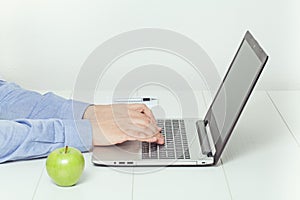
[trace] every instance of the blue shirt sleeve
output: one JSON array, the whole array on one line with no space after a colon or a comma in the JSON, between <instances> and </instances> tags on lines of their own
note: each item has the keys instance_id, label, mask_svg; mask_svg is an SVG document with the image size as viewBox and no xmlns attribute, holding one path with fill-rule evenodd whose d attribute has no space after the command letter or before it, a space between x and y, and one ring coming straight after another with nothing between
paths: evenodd
<instances>
[{"instance_id":1,"label":"blue shirt sleeve","mask_svg":"<svg viewBox=\"0 0 300 200\"><path fill-rule=\"evenodd\" d=\"M35 119L46 119L50 118L67 119L81 119L86 109L90 104L77 101L73 100L67 100L52 93L47 93L43 95L33 91L24 90L24 89L13 83L10 83L0 80L0 119L7 119L5 120L14 119L24 118Z\"/></svg>"},{"instance_id":2,"label":"blue shirt sleeve","mask_svg":"<svg viewBox=\"0 0 300 200\"><path fill-rule=\"evenodd\" d=\"M45 120L25 119L20 119L16 120L0 120L0 163L17 160L29 159L43 157L47 156L52 151L57 148L68 145L76 148L84 152L90 150L92 142L91 135L90 134L92 130L88 120L72 120L50 119Z\"/></svg>"},{"instance_id":3,"label":"blue shirt sleeve","mask_svg":"<svg viewBox=\"0 0 300 200\"><path fill-rule=\"evenodd\" d=\"M67 145L77 148L82 151L87 151L91 149L92 145L92 130L90 122L81 118L89 104L71 100L67 100L53 94L49 93L42 95L36 92L25 90L13 83L10 83L0 80L0 163L8 161L43 157L55 149Z\"/></svg>"}]
</instances>

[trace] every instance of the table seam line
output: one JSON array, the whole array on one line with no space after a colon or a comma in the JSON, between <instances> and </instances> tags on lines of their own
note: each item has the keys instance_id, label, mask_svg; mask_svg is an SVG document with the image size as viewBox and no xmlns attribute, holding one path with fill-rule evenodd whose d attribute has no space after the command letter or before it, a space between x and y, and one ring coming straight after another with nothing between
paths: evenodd
<instances>
[{"instance_id":1,"label":"table seam line","mask_svg":"<svg viewBox=\"0 0 300 200\"><path fill-rule=\"evenodd\" d=\"M294 134L287 122L284 118L280 111L279 110L279 109L276 105L268 91L266 91L267 94L272 103L275 108L277 112L280 116L280 117L288 129L293 138L298 146L299 148L300 146L300 145L299 141L298 141L296 136Z\"/></svg>"},{"instance_id":2,"label":"table seam line","mask_svg":"<svg viewBox=\"0 0 300 200\"><path fill-rule=\"evenodd\" d=\"M134 200L134 179L135 177L134 172L135 174L134 169L135 169L133 166L132 175L132 184L131 188L132 186L131 193L131 199Z\"/></svg>"},{"instance_id":3,"label":"table seam line","mask_svg":"<svg viewBox=\"0 0 300 200\"><path fill-rule=\"evenodd\" d=\"M42 178L45 167L46 166L44 166L41 171L40 176L37 183L33 193L32 200L35 198L37 190L39 186L41 179Z\"/></svg>"},{"instance_id":4,"label":"table seam line","mask_svg":"<svg viewBox=\"0 0 300 200\"><path fill-rule=\"evenodd\" d=\"M222 169L224 176L227 188L229 192L230 198L232 200L233 200L233 198L231 190L229 183L228 177L227 176L226 171L224 167L223 160L222 162L222 158L220 159L221 163Z\"/></svg>"}]
</instances>

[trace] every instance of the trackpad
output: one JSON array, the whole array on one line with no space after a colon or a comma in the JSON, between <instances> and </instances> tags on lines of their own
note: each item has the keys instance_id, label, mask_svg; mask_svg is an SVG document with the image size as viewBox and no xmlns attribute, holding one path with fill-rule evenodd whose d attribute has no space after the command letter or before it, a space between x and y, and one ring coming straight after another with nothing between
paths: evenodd
<instances>
[{"instance_id":1,"label":"trackpad","mask_svg":"<svg viewBox=\"0 0 300 200\"><path fill-rule=\"evenodd\" d=\"M137 160L141 158L141 142L137 141L128 141L121 144L103 147L95 146L93 150L93 155L94 159L105 161L105 160L109 161L110 160Z\"/></svg>"}]
</instances>

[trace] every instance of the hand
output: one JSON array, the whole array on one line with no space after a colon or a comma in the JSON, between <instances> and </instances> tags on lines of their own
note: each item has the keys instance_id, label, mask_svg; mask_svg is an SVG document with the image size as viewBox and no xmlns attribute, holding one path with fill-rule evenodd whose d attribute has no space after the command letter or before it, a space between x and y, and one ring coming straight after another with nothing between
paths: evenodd
<instances>
[{"instance_id":1,"label":"hand","mask_svg":"<svg viewBox=\"0 0 300 200\"><path fill-rule=\"evenodd\" d=\"M164 144L164 139L160 132L162 130L156 125L156 121L150 109L146 105L142 104L115 104L113 105L101 105L89 106L86 111L83 118L85 119L89 119L91 122L93 130L93 145L98 146L103 146L116 144L131 140L132 141L134 140L152 142L156 142L159 144Z\"/></svg>"}]
</instances>

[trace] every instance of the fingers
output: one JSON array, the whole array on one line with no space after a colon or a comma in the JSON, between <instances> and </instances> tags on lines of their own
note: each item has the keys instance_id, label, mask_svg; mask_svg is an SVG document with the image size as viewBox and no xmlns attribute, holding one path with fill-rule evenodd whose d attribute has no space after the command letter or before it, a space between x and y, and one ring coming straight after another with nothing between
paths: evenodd
<instances>
[{"instance_id":1,"label":"fingers","mask_svg":"<svg viewBox=\"0 0 300 200\"><path fill-rule=\"evenodd\" d=\"M147 139L147 142L152 142L150 143L155 142L159 144L164 144L164 136L163 138L162 134L159 133L157 134L151 138L150 137L148 141Z\"/></svg>"},{"instance_id":2,"label":"fingers","mask_svg":"<svg viewBox=\"0 0 300 200\"><path fill-rule=\"evenodd\" d=\"M118 104L120 105L116 105L112 106L116 109L113 109L113 113L116 117L119 116L124 116L128 115L130 116L140 114L139 116L141 116L143 115L147 117L151 120L152 123L156 125L156 121L154 116L151 110L144 104ZM121 115L117 115L120 113L122 113Z\"/></svg>"},{"instance_id":3,"label":"fingers","mask_svg":"<svg viewBox=\"0 0 300 200\"><path fill-rule=\"evenodd\" d=\"M156 142L159 144L164 144L164 138L160 132L161 128L157 126L156 121L152 112L146 105L142 104L130 104L129 106L129 110L133 110L131 112L129 111L131 122L139 126L143 127L143 130L140 130L139 135L132 138L130 139L136 140L150 142ZM137 134L137 132L134 133Z\"/></svg>"},{"instance_id":4,"label":"fingers","mask_svg":"<svg viewBox=\"0 0 300 200\"><path fill-rule=\"evenodd\" d=\"M151 143L155 142L159 144L164 144L164 137L159 133L160 134L156 134L156 135L149 138L150 137L145 137L147 136L143 134L139 134L139 136L138 137L130 136L127 138L126 139L126 140L130 140L134 141L135 140L145 142L151 142Z\"/></svg>"},{"instance_id":5,"label":"fingers","mask_svg":"<svg viewBox=\"0 0 300 200\"><path fill-rule=\"evenodd\" d=\"M136 119L132 121L134 122L125 123L124 125L120 125L120 129L123 129L124 133L128 133L127 134L136 138L149 138L153 137L160 132L160 128L159 130L157 127L150 124L151 125L140 125L143 123L141 119Z\"/></svg>"},{"instance_id":6,"label":"fingers","mask_svg":"<svg viewBox=\"0 0 300 200\"><path fill-rule=\"evenodd\" d=\"M160 133L156 135L156 139L158 140L154 141L159 144L164 144L165 142L163 135Z\"/></svg>"},{"instance_id":7,"label":"fingers","mask_svg":"<svg viewBox=\"0 0 300 200\"><path fill-rule=\"evenodd\" d=\"M129 107L129 109L132 109L137 111L138 112L143 113L151 119L154 124L154 122L156 123L155 117L154 116L151 110L144 104L130 104Z\"/></svg>"},{"instance_id":8,"label":"fingers","mask_svg":"<svg viewBox=\"0 0 300 200\"><path fill-rule=\"evenodd\" d=\"M161 128L158 127L150 122L150 119L146 119L139 117L131 117L131 118L126 120L126 121L123 120L116 122L118 127L126 134L135 138L144 138L148 139L154 137L158 134L160 134Z\"/></svg>"},{"instance_id":9,"label":"fingers","mask_svg":"<svg viewBox=\"0 0 300 200\"><path fill-rule=\"evenodd\" d=\"M100 128L98 127L99 130L94 129L101 134L96 135L93 144L108 145L125 142L124 141L128 140L135 140L149 142L156 142L159 144L164 144L164 139L160 132L162 130L157 125L154 117L151 110L144 104L128 104L126 105L120 105L106 106L94 108L94 112L100 113L99 111L101 107L101 114L97 115L96 121L100 124ZM107 138L105 141L103 137Z\"/></svg>"},{"instance_id":10,"label":"fingers","mask_svg":"<svg viewBox=\"0 0 300 200\"><path fill-rule=\"evenodd\" d=\"M154 134L160 131L161 129L161 128L157 126L156 122L154 121L150 118L144 114L136 111L137 110L130 110L129 113L129 119L133 124L138 125L142 127L147 127L151 129L152 130L152 134Z\"/></svg>"},{"instance_id":11,"label":"fingers","mask_svg":"<svg viewBox=\"0 0 300 200\"><path fill-rule=\"evenodd\" d=\"M131 127L130 125L130 130L128 130L125 132L124 133L128 136L127 140L135 140L147 142L155 142L159 144L164 144L164 138L162 134L160 133L161 129L159 129L155 131L149 127L142 127L138 125L132 125Z\"/></svg>"},{"instance_id":12,"label":"fingers","mask_svg":"<svg viewBox=\"0 0 300 200\"><path fill-rule=\"evenodd\" d=\"M137 124L143 127L149 127L155 131L159 131L161 130L160 127L157 126L156 122L153 122L150 118L145 115L141 113L136 112L132 112L131 114L130 112L130 119L132 123Z\"/></svg>"}]
</instances>

